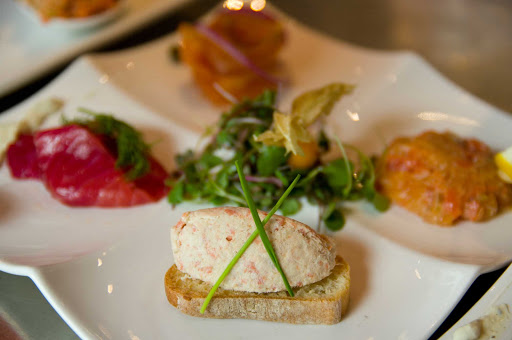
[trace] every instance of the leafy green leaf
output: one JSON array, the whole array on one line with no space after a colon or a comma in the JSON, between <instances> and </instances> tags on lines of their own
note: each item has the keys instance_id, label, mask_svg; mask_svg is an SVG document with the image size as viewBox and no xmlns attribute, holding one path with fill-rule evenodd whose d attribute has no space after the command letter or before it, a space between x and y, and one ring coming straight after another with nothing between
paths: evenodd
<instances>
[{"instance_id":1,"label":"leafy green leaf","mask_svg":"<svg viewBox=\"0 0 512 340\"><path fill-rule=\"evenodd\" d=\"M340 209L334 209L329 215L324 218L324 222L327 228L332 231L337 231L342 229L345 223L345 219L343 214Z\"/></svg>"},{"instance_id":2,"label":"leafy green leaf","mask_svg":"<svg viewBox=\"0 0 512 340\"><path fill-rule=\"evenodd\" d=\"M226 145L230 146L233 145L235 140L235 136L231 133L229 131L223 130L224 131L220 131L217 135L216 140L219 145Z\"/></svg>"},{"instance_id":3,"label":"leafy green leaf","mask_svg":"<svg viewBox=\"0 0 512 340\"><path fill-rule=\"evenodd\" d=\"M285 155L286 151L284 148L275 146L263 146L260 151L260 152L256 161L257 170L260 176L269 176L273 175L276 170L282 165L286 162L287 158Z\"/></svg>"},{"instance_id":4,"label":"leafy green leaf","mask_svg":"<svg viewBox=\"0 0 512 340\"><path fill-rule=\"evenodd\" d=\"M283 203L280 210L281 210L282 214L286 216L295 214L301 209L301 205L299 201L299 200L291 198L290 198Z\"/></svg>"},{"instance_id":5,"label":"leafy green leaf","mask_svg":"<svg viewBox=\"0 0 512 340\"><path fill-rule=\"evenodd\" d=\"M181 203L184 199L184 193L185 185L183 181L179 181L174 184L174 185L168 195L168 202L174 205Z\"/></svg>"},{"instance_id":6,"label":"leafy green leaf","mask_svg":"<svg viewBox=\"0 0 512 340\"><path fill-rule=\"evenodd\" d=\"M217 184L222 188L227 188L229 184L228 171L227 169L224 169L217 173L216 178Z\"/></svg>"},{"instance_id":7,"label":"leafy green leaf","mask_svg":"<svg viewBox=\"0 0 512 340\"><path fill-rule=\"evenodd\" d=\"M284 175L282 171L278 170L277 169L274 173L277 178L282 181L283 186L288 186L289 182L288 178Z\"/></svg>"},{"instance_id":8,"label":"leafy green leaf","mask_svg":"<svg viewBox=\"0 0 512 340\"><path fill-rule=\"evenodd\" d=\"M390 201L388 198L381 194L377 192L376 192L374 197L373 198L372 202L374 206L378 211L382 212L386 211L389 207L390 203Z\"/></svg>"},{"instance_id":9,"label":"leafy green leaf","mask_svg":"<svg viewBox=\"0 0 512 340\"><path fill-rule=\"evenodd\" d=\"M329 163L324 167L323 172L325 174L328 184L332 187L339 190L339 189L344 187L348 185L350 180L349 177L351 174L347 172L347 167L345 159L335 159ZM353 168L352 164L348 163L351 170Z\"/></svg>"},{"instance_id":10,"label":"leafy green leaf","mask_svg":"<svg viewBox=\"0 0 512 340\"><path fill-rule=\"evenodd\" d=\"M330 201L327 205L324 211L323 212L322 216L322 220L326 220L333 212L336 208L336 202L334 201Z\"/></svg>"},{"instance_id":11,"label":"leafy green leaf","mask_svg":"<svg viewBox=\"0 0 512 340\"><path fill-rule=\"evenodd\" d=\"M201 187L197 183L191 182L186 182L185 185L185 189L184 191L186 199L190 200L194 200L200 197L201 193Z\"/></svg>"},{"instance_id":12,"label":"leafy green leaf","mask_svg":"<svg viewBox=\"0 0 512 340\"><path fill-rule=\"evenodd\" d=\"M272 106L275 104L276 92L274 91L269 90L265 90L260 96L256 98L255 102L260 105L263 106Z\"/></svg>"},{"instance_id":13,"label":"leafy green leaf","mask_svg":"<svg viewBox=\"0 0 512 340\"><path fill-rule=\"evenodd\" d=\"M229 200L224 197L215 195L210 199L210 201L211 203L217 206L220 206L226 204L227 201Z\"/></svg>"},{"instance_id":14,"label":"leafy green leaf","mask_svg":"<svg viewBox=\"0 0 512 340\"><path fill-rule=\"evenodd\" d=\"M199 163L203 168L208 169L213 167L222 163L222 159L214 155L213 153L209 152L208 152L203 153L203 154L199 160Z\"/></svg>"}]
</instances>

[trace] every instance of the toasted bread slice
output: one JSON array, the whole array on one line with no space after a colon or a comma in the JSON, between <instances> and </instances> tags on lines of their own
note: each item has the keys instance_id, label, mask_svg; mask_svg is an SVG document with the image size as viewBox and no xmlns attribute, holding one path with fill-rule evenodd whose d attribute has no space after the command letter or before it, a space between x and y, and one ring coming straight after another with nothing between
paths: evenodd
<instances>
[{"instance_id":1,"label":"toasted bread slice","mask_svg":"<svg viewBox=\"0 0 512 340\"><path fill-rule=\"evenodd\" d=\"M200 280L190 278L187 274L179 271L174 264L167 272L165 276L165 289L167 297L170 303L184 313L194 316L210 318L237 318L261 320L299 324L334 324L340 322L348 307L350 286L350 267L341 257L337 257L335 266L329 276L315 283L294 289L295 296L291 297L284 291L273 293L262 293L240 292L219 288L207 308L204 314L200 314L200 309L212 286Z\"/></svg>"}]
</instances>

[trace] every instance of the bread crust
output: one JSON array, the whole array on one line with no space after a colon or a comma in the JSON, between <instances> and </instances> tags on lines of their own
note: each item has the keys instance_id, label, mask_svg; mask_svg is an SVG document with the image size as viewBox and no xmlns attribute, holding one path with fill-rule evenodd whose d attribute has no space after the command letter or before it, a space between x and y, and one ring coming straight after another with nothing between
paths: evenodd
<instances>
[{"instance_id":1,"label":"bread crust","mask_svg":"<svg viewBox=\"0 0 512 340\"><path fill-rule=\"evenodd\" d=\"M260 320L298 324L334 324L340 322L348 307L350 287L350 267L341 257L337 257L335 266L331 274L326 278L318 282L299 288L294 289L295 297L288 296L286 292L268 293L253 293L219 289L210 303L204 314L200 314L200 309L212 285L199 280L190 278L187 274L179 271L174 264L167 272L165 276L165 291L169 302L182 312L192 316L210 318L236 318Z\"/></svg>"}]
</instances>

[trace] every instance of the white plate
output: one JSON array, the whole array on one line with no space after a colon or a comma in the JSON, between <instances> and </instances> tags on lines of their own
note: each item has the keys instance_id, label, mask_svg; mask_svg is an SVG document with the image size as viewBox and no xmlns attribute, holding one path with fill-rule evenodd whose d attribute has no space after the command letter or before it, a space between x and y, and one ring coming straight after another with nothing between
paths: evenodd
<instances>
[{"instance_id":1,"label":"white plate","mask_svg":"<svg viewBox=\"0 0 512 340\"><path fill-rule=\"evenodd\" d=\"M455 324L438 340L452 340L454 334L459 328L464 326L477 319L483 318L492 313L494 308L504 304L508 305L509 311L512 307L512 266L511 264L495 283L477 303ZM501 339L512 339L512 324L509 317L508 322L506 321L494 326L494 330L495 332L499 331L499 335Z\"/></svg>"},{"instance_id":2,"label":"white plate","mask_svg":"<svg viewBox=\"0 0 512 340\"><path fill-rule=\"evenodd\" d=\"M346 227L334 235L339 245L339 252L350 263L352 270L351 308L342 323L332 326L300 326L241 320L214 320L194 318L182 314L169 305L164 294L163 276L173 262L168 230L184 211L199 207L185 203L172 210L166 202L130 209L82 209L65 207L50 199L40 183L13 181L4 166L0 172L0 269L12 273L30 276L57 311L79 336L89 339L102 338L162 339L199 338L220 339L257 338L280 339L285 336L297 339L325 338L372 339L426 339L440 324L479 274L503 265L512 258L512 213L504 214L486 223L462 223L451 229L424 224L420 219L396 206L383 214L377 213L365 204L351 204ZM410 53L382 53L359 48L327 38L287 19L289 35L283 58L293 78L293 86L283 93L279 106L285 110L297 94L333 81L342 81L357 84L356 93L341 100L330 117L329 126L345 141L359 146L366 152L380 152L385 141L397 136L414 134L427 129L451 130L461 135L480 138L497 150L512 145L512 119L502 112L472 97L447 81L420 58ZM174 35L138 48L117 53L81 58L41 92L0 117L0 121L15 119L38 100L54 95L67 99L66 111L71 113L79 105L113 113L142 129L150 139L160 141L155 147L155 154L170 170L175 152L195 145L200 130L218 119L220 111L205 101L191 81L189 70L170 61L167 50L179 40ZM311 225L317 224L316 208L307 207L295 218ZM360 120L352 119L357 112Z\"/></svg>"},{"instance_id":3,"label":"white plate","mask_svg":"<svg viewBox=\"0 0 512 340\"><path fill-rule=\"evenodd\" d=\"M40 76L84 52L112 41L164 15L188 0L123 0L122 5L117 8L103 15L98 15L91 19L71 20L54 20L46 24L41 23L30 10L16 4L17 0L0 1L0 96L5 94Z\"/></svg>"}]
</instances>

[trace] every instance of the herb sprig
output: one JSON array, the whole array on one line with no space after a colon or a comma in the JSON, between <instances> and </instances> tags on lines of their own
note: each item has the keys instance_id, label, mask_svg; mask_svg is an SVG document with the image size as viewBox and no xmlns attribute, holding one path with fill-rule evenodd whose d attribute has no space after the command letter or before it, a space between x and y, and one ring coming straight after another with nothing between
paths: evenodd
<instances>
[{"instance_id":1,"label":"herb sprig","mask_svg":"<svg viewBox=\"0 0 512 340\"><path fill-rule=\"evenodd\" d=\"M149 154L150 146L144 142L140 133L130 125L107 114L95 112L85 108L79 108L78 112L86 113L90 117L66 121L65 124L75 124L83 126L87 128L94 133L105 137L109 139L111 143L115 144L115 152L117 156L115 167L126 171L125 176L127 180L134 180L143 176L150 171L150 167Z\"/></svg>"},{"instance_id":2,"label":"herb sprig","mask_svg":"<svg viewBox=\"0 0 512 340\"><path fill-rule=\"evenodd\" d=\"M238 160L246 175L247 185L258 209L268 211L284 193L286 187L299 174L303 177L293 192L280 208L283 215L293 215L302 209L302 198L306 198L309 203L320 206L320 219L327 228L334 231L342 228L345 220L342 208L343 202L364 199L373 204L378 211L385 211L390 202L375 190L375 171L371 160L363 153L351 146L340 143L342 153L347 149L351 154L326 162L320 162L321 157L308 169L295 169L288 164L289 155L283 146L269 145L256 141L254 137L262 134L272 128L275 109L275 92L267 91L253 100L246 100L236 105L229 111L222 115L214 132L209 136L210 142L203 150L197 151L190 150L176 156L177 169L167 183L172 187L168 197L169 202L173 205L188 201L208 202L215 205L235 204L241 206L245 206L245 199L240 189L235 163ZM335 143L321 130L315 141L321 154L326 153Z\"/></svg>"},{"instance_id":3,"label":"herb sprig","mask_svg":"<svg viewBox=\"0 0 512 340\"><path fill-rule=\"evenodd\" d=\"M260 229L257 228L251 235L244 244L227 266L219 278L210 290L201 308L200 312L202 315L205 311L210 301L221 284L241 257L256 238L256 237L260 235ZM297 175L297 176L280 198L277 202L275 206L269 211L266 217L260 222L262 226L265 226L266 224L277 211L285 201L285 200L291 192L299 180L301 175ZM290 296L294 296L293 290L290 289L288 290L289 284L282 270L280 272L282 276L284 281ZM241 179L244 177L243 172L239 179ZM258 219L259 221L259 215L255 220L255 224ZM274 265L277 261L277 258L275 263L273 260ZM248 191L247 193L249 196L250 194Z\"/></svg>"}]
</instances>

